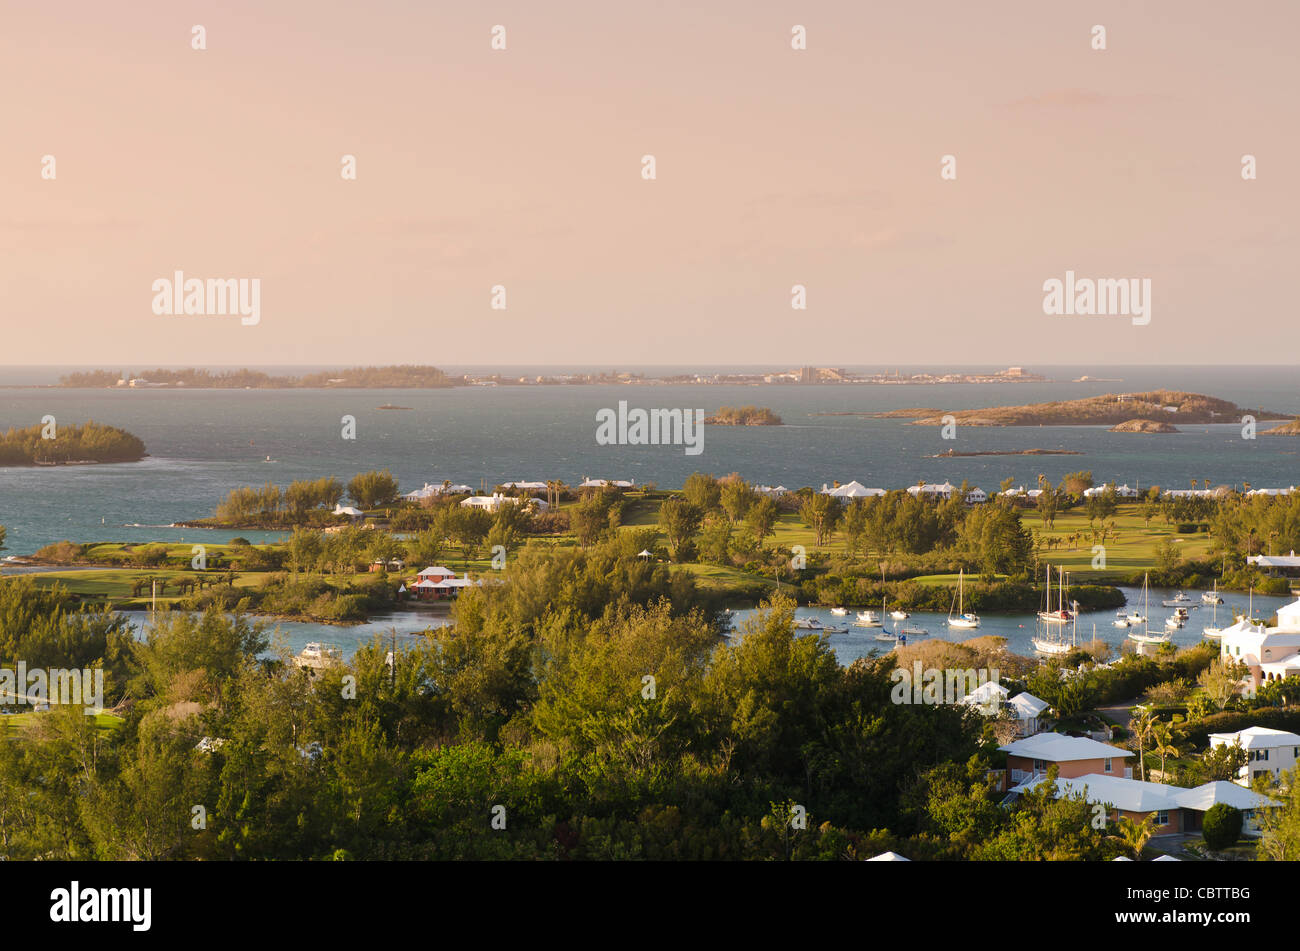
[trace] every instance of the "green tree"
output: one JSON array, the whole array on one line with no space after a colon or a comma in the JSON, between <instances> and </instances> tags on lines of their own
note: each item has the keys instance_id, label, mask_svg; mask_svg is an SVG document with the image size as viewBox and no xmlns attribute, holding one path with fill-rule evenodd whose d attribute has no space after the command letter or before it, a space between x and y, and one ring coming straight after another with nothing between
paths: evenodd
<instances>
[{"instance_id":1,"label":"green tree","mask_svg":"<svg viewBox=\"0 0 1300 951\"><path fill-rule=\"evenodd\" d=\"M1202 833L1206 844L1211 850L1222 851L1236 844L1241 835L1243 826L1243 816L1240 810L1226 803L1216 803L1205 812L1203 819Z\"/></svg>"},{"instance_id":2,"label":"green tree","mask_svg":"<svg viewBox=\"0 0 1300 951\"><path fill-rule=\"evenodd\" d=\"M688 560L693 552L694 537L700 527L702 519L701 510L691 502L681 499L669 498L661 504L658 515L658 526L667 538L670 555L675 562L682 562Z\"/></svg>"},{"instance_id":3,"label":"green tree","mask_svg":"<svg viewBox=\"0 0 1300 951\"><path fill-rule=\"evenodd\" d=\"M354 476L349 482L347 488L348 495L359 508L370 509L391 504L397 499L399 490L398 483L388 469L380 471L371 471Z\"/></svg>"},{"instance_id":4,"label":"green tree","mask_svg":"<svg viewBox=\"0 0 1300 951\"><path fill-rule=\"evenodd\" d=\"M824 493L815 493L802 503L799 510L801 519L805 525L813 529L817 545L821 545L834 531L843 515L843 510L838 499Z\"/></svg>"}]
</instances>

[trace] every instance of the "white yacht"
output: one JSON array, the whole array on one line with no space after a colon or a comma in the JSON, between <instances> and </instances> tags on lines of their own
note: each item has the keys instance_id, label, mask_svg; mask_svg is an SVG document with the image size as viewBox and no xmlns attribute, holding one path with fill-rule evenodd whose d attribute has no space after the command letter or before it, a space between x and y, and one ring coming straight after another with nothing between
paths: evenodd
<instances>
[{"instance_id":1,"label":"white yacht","mask_svg":"<svg viewBox=\"0 0 1300 951\"><path fill-rule=\"evenodd\" d=\"M910 615L907 611L899 610L894 610L890 612L890 616L893 620L900 621L909 619Z\"/></svg>"},{"instance_id":2,"label":"white yacht","mask_svg":"<svg viewBox=\"0 0 1300 951\"><path fill-rule=\"evenodd\" d=\"M817 618L796 618L793 623L794 628L804 630L823 630L823 625Z\"/></svg>"},{"instance_id":3,"label":"white yacht","mask_svg":"<svg viewBox=\"0 0 1300 951\"><path fill-rule=\"evenodd\" d=\"M1162 601L1162 606L1167 607L1185 607L1193 605L1193 600L1182 591L1178 591L1174 598Z\"/></svg>"},{"instance_id":4,"label":"white yacht","mask_svg":"<svg viewBox=\"0 0 1300 951\"><path fill-rule=\"evenodd\" d=\"M1217 594L1217 580L1215 580L1213 590L1209 592L1203 592L1201 598L1203 603L1214 605L1223 604L1224 602L1223 598Z\"/></svg>"},{"instance_id":5,"label":"white yacht","mask_svg":"<svg viewBox=\"0 0 1300 951\"><path fill-rule=\"evenodd\" d=\"M831 614L837 616L847 616L847 609L843 607L832 607L830 610Z\"/></svg>"},{"instance_id":6,"label":"white yacht","mask_svg":"<svg viewBox=\"0 0 1300 951\"><path fill-rule=\"evenodd\" d=\"M869 609L857 612L855 625L860 627L873 628L882 626L881 619L877 613Z\"/></svg>"}]
</instances>

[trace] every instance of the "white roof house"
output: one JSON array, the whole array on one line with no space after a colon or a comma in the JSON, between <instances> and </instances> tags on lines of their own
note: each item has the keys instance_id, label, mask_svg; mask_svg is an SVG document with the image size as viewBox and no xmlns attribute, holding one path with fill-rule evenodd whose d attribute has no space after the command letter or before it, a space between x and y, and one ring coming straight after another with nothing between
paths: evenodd
<instances>
[{"instance_id":1,"label":"white roof house","mask_svg":"<svg viewBox=\"0 0 1300 951\"><path fill-rule=\"evenodd\" d=\"M581 488L601 488L605 487L626 488L632 488L635 484L635 480L616 480L594 479L586 479L578 486Z\"/></svg>"},{"instance_id":2,"label":"white roof house","mask_svg":"<svg viewBox=\"0 0 1300 951\"><path fill-rule=\"evenodd\" d=\"M1027 692L1022 692L1009 700L1008 704L1012 707L1018 718L1023 719L1035 719L1050 708L1050 703Z\"/></svg>"},{"instance_id":3,"label":"white roof house","mask_svg":"<svg viewBox=\"0 0 1300 951\"><path fill-rule=\"evenodd\" d=\"M1247 753L1248 761L1240 770L1234 783L1248 785L1254 778L1262 776L1273 779L1279 778L1281 774L1294 768L1300 760L1300 735L1291 732L1262 727L1252 727L1233 733L1209 734L1210 747L1240 745Z\"/></svg>"},{"instance_id":4,"label":"white roof house","mask_svg":"<svg viewBox=\"0 0 1300 951\"><path fill-rule=\"evenodd\" d=\"M472 493L476 490L472 486L461 484L449 484L445 487L441 484L432 484L426 482L422 488L405 494L403 498L412 501L420 501L427 498L436 497L444 494L448 495Z\"/></svg>"},{"instance_id":5,"label":"white roof house","mask_svg":"<svg viewBox=\"0 0 1300 951\"><path fill-rule=\"evenodd\" d=\"M429 566L419 572L417 577L422 580L430 578L435 579L446 578L455 576L455 572L443 566Z\"/></svg>"},{"instance_id":6,"label":"white roof house","mask_svg":"<svg viewBox=\"0 0 1300 951\"><path fill-rule=\"evenodd\" d=\"M1005 702L1009 694L1009 689L994 681L987 681L961 698L959 702L966 705L983 707L994 712Z\"/></svg>"},{"instance_id":7,"label":"white roof house","mask_svg":"<svg viewBox=\"0 0 1300 951\"><path fill-rule=\"evenodd\" d=\"M1178 797L1181 807L1204 811L1221 802L1243 811L1261 808L1278 807L1281 803L1261 795L1238 784L1224 781L1215 781L1181 792Z\"/></svg>"},{"instance_id":8,"label":"white roof house","mask_svg":"<svg viewBox=\"0 0 1300 951\"><path fill-rule=\"evenodd\" d=\"M1135 756L1132 752L1084 737L1073 737L1051 732L1016 740L998 749L1011 755L1058 763L1084 760L1122 758Z\"/></svg>"},{"instance_id":9,"label":"white roof house","mask_svg":"<svg viewBox=\"0 0 1300 951\"><path fill-rule=\"evenodd\" d=\"M345 515L354 518L359 518L364 516L363 511L351 506L345 506L341 504L337 504L332 514L339 515Z\"/></svg>"},{"instance_id":10,"label":"white roof house","mask_svg":"<svg viewBox=\"0 0 1300 951\"><path fill-rule=\"evenodd\" d=\"M908 487L906 491L913 496L923 495L929 497L936 497L941 496L945 498L949 498L957 491L957 487L953 486L950 482L946 481L942 484L929 484L912 486Z\"/></svg>"},{"instance_id":11,"label":"white roof house","mask_svg":"<svg viewBox=\"0 0 1300 951\"><path fill-rule=\"evenodd\" d=\"M494 492L492 496L471 496L458 503L462 506L478 508L494 513L504 505L524 504L535 507L539 510L544 511L549 508L549 504L543 500L537 499L523 499Z\"/></svg>"},{"instance_id":12,"label":"white roof house","mask_svg":"<svg viewBox=\"0 0 1300 951\"><path fill-rule=\"evenodd\" d=\"M965 500L967 504L981 504L988 502L988 495L981 487L976 487L966 492Z\"/></svg>"},{"instance_id":13,"label":"white roof house","mask_svg":"<svg viewBox=\"0 0 1300 951\"><path fill-rule=\"evenodd\" d=\"M843 485L832 488L823 483L821 493L843 500L855 498L886 496L886 491L878 488L868 488L855 480Z\"/></svg>"},{"instance_id":14,"label":"white roof house","mask_svg":"<svg viewBox=\"0 0 1300 951\"><path fill-rule=\"evenodd\" d=\"M789 491L784 485L772 486L762 485L755 487L754 491L760 494L771 498L775 498L788 493Z\"/></svg>"},{"instance_id":15,"label":"white roof house","mask_svg":"<svg viewBox=\"0 0 1300 951\"><path fill-rule=\"evenodd\" d=\"M910 861L909 859L893 851L888 851L875 856L865 861L888 861L892 862L899 861Z\"/></svg>"},{"instance_id":16,"label":"white roof house","mask_svg":"<svg viewBox=\"0 0 1300 951\"><path fill-rule=\"evenodd\" d=\"M1278 609L1278 626L1270 628L1243 617L1232 625L1223 629L1220 639L1222 656L1246 665L1250 675L1250 687L1256 688L1268 680L1284 679L1289 675L1300 674L1300 608L1300 599Z\"/></svg>"},{"instance_id":17,"label":"white roof house","mask_svg":"<svg viewBox=\"0 0 1300 951\"><path fill-rule=\"evenodd\" d=\"M1127 813L1166 812L1180 807L1176 794L1188 791L1180 787L1096 773L1073 778L1058 778L1056 782L1056 798L1081 798L1091 804L1106 804ZM1011 792L1022 792L1035 788L1045 780L1046 776L1038 776L1013 788Z\"/></svg>"},{"instance_id":18,"label":"white roof house","mask_svg":"<svg viewBox=\"0 0 1300 951\"><path fill-rule=\"evenodd\" d=\"M544 481L514 481L502 483L501 487L507 489L535 491L533 490L545 490L548 484Z\"/></svg>"}]
</instances>

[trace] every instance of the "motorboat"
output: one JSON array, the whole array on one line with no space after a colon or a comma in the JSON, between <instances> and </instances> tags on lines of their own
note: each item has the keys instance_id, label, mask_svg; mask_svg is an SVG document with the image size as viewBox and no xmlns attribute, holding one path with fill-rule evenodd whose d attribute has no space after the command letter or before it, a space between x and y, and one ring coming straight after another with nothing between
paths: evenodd
<instances>
[{"instance_id":1,"label":"motorboat","mask_svg":"<svg viewBox=\"0 0 1300 951\"><path fill-rule=\"evenodd\" d=\"M893 620L900 621L910 619L910 613L902 610L894 610L890 612L890 616Z\"/></svg>"},{"instance_id":2,"label":"motorboat","mask_svg":"<svg viewBox=\"0 0 1300 951\"><path fill-rule=\"evenodd\" d=\"M847 616L847 609L843 607L833 607L829 610L831 614L837 616Z\"/></svg>"},{"instance_id":3,"label":"motorboat","mask_svg":"<svg viewBox=\"0 0 1300 951\"><path fill-rule=\"evenodd\" d=\"M1130 626L1131 622L1128 613L1122 609L1116 613L1114 626L1122 628L1126 628Z\"/></svg>"},{"instance_id":4,"label":"motorboat","mask_svg":"<svg viewBox=\"0 0 1300 951\"><path fill-rule=\"evenodd\" d=\"M1217 594L1217 580L1216 580L1212 591L1202 593L1201 599L1203 603L1214 605L1223 604L1225 600Z\"/></svg>"},{"instance_id":5,"label":"motorboat","mask_svg":"<svg viewBox=\"0 0 1300 951\"><path fill-rule=\"evenodd\" d=\"M824 633L833 634L839 634L848 633L849 629L848 625L841 625L839 626L826 626L822 628Z\"/></svg>"},{"instance_id":6,"label":"motorboat","mask_svg":"<svg viewBox=\"0 0 1300 951\"><path fill-rule=\"evenodd\" d=\"M882 621L877 613L869 609L857 612L855 626L870 628L882 626Z\"/></svg>"},{"instance_id":7,"label":"motorboat","mask_svg":"<svg viewBox=\"0 0 1300 951\"><path fill-rule=\"evenodd\" d=\"M1193 599L1188 596L1182 591L1178 591L1173 599L1162 600L1162 606L1167 607L1183 607L1194 605Z\"/></svg>"},{"instance_id":8,"label":"motorboat","mask_svg":"<svg viewBox=\"0 0 1300 951\"><path fill-rule=\"evenodd\" d=\"M793 623L794 628L804 630L823 630L823 625L817 618L796 618Z\"/></svg>"}]
</instances>

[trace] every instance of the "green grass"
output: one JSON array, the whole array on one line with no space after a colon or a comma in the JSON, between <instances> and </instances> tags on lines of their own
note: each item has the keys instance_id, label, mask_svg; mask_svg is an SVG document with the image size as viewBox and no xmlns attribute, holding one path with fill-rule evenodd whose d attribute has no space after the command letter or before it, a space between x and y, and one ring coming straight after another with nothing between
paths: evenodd
<instances>
[{"instance_id":1,"label":"green grass","mask_svg":"<svg viewBox=\"0 0 1300 951\"><path fill-rule=\"evenodd\" d=\"M0 730L7 726L11 726L19 730L25 730L34 724L37 718L48 715L46 711L29 711L23 713L0 716ZM93 714L93 719L97 730L102 734L107 734L120 729L124 722L124 718L108 713Z\"/></svg>"}]
</instances>

